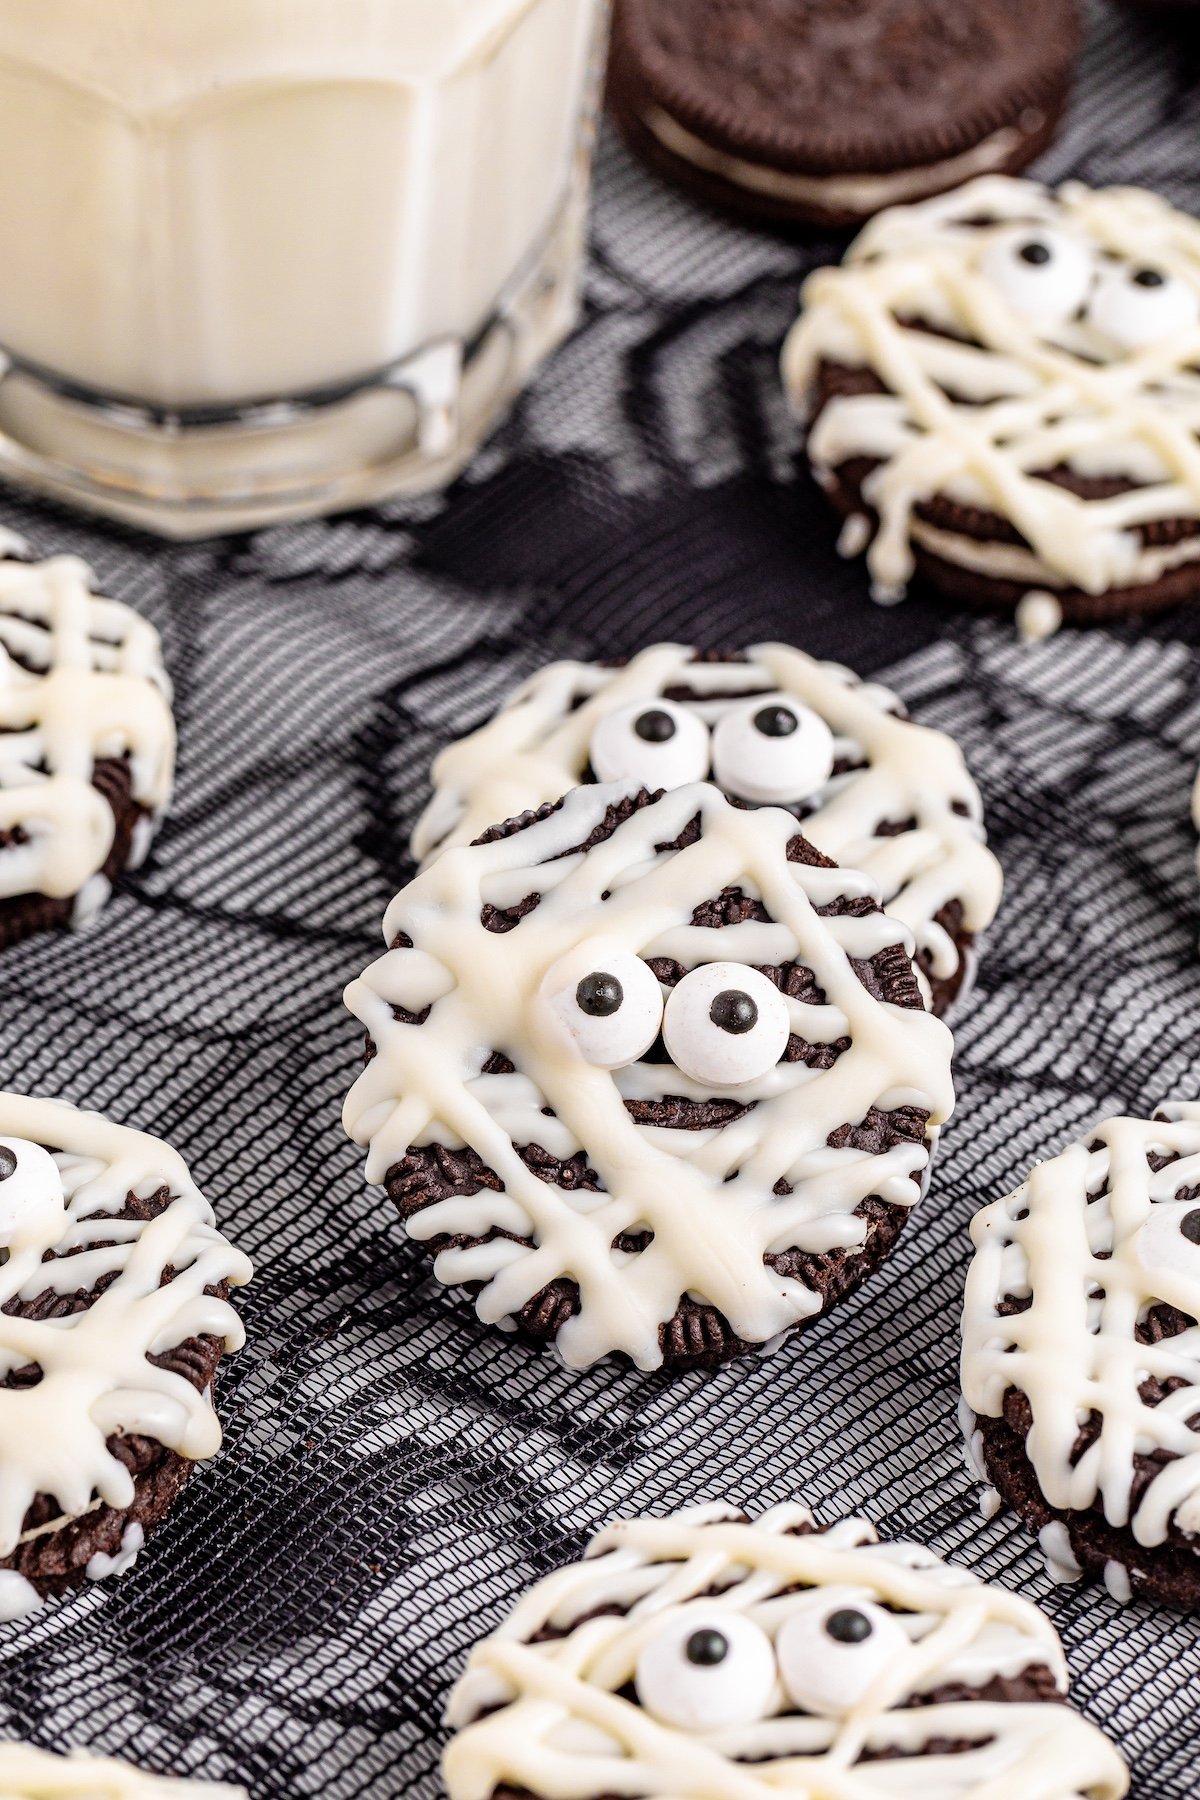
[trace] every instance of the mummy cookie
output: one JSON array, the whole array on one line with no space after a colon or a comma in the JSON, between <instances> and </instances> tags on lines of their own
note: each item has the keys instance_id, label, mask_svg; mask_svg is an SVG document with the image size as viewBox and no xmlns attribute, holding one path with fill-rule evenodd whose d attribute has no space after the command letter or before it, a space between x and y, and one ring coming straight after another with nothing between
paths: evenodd
<instances>
[{"instance_id":1,"label":"mummy cookie","mask_svg":"<svg viewBox=\"0 0 1200 1800\"><path fill-rule=\"evenodd\" d=\"M710 778L738 803L783 805L799 820L809 841L837 862L863 871L877 883L887 910L911 931L936 1012L942 1013L962 988L977 935L991 923L999 903L1002 872L984 842L981 800L957 747L947 736L909 722L896 695L784 644L766 644L719 658L677 644L651 646L621 668L578 662L550 664L521 685L491 722L441 753L434 766L434 797L413 834L413 855L426 860L447 844L468 843L496 819L545 804L580 781L628 779L655 789Z\"/></svg>"},{"instance_id":2,"label":"mummy cookie","mask_svg":"<svg viewBox=\"0 0 1200 1800\"><path fill-rule=\"evenodd\" d=\"M880 912L869 880L821 858L782 809L741 810L706 783L677 788L657 798L622 784L595 784L487 833L478 845L448 849L392 901L384 923L388 952L346 991L347 1005L366 1028L372 1052L344 1110L347 1130L369 1149L368 1179L384 1183L415 1238L433 1249L439 1280L474 1291L480 1318L555 1344L572 1367L620 1352L640 1366L706 1367L775 1341L823 1312L881 1261L922 1192L935 1129L951 1110L950 1033L923 1007L904 926Z\"/></svg>"},{"instance_id":3,"label":"mummy cookie","mask_svg":"<svg viewBox=\"0 0 1200 1800\"><path fill-rule=\"evenodd\" d=\"M226 1294L250 1278L250 1264L214 1227L212 1213L176 1152L157 1139L54 1101L0 1093L0 1619L22 1618L48 1596L125 1570L178 1494L194 1461L214 1455L222 1440L211 1387L223 1351L240 1347L244 1335Z\"/></svg>"},{"instance_id":4,"label":"mummy cookie","mask_svg":"<svg viewBox=\"0 0 1200 1800\"><path fill-rule=\"evenodd\" d=\"M175 732L157 632L123 603L93 594L89 569L75 557L63 556L35 564L14 557L15 540L0 533L0 856L0 949L47 927L88 923L102 906L117 875L140 864L171 794Z\"/></svg>"},{"instance_id":5,"label":"mummy cookie","mask_svg":"<svg viewBox=\"0 0 1200 1800\"><path fill-rule=\"evenodd\" d=\"M1163 1108L1152 1121L1118 1117L1102 1123L1088 1140L1037 1166L1017 1193L982 1210L971 1227L976 1252L968 1277L963 1333L963 1391L971 1456L979 1474L1036 1532L1053 1574L1060 1579L1102 1578L1116 1599L1144 1596L1167 1605L1200 1611L1200 1104Z\"/></svg>"},{"instance_id":6,"label":"mummy cookie","mask_svg":"<svg viewBox=\"0 0 1200 1800\"><path fill-rule=\"evenodd\" d=\"M1015 609L1031 594L1056 603L1059 615L1075 623L1162 607L1193 597L1200 584L1200 226L1149 192L1128 188L1092 190L1073 182L1053 192L1026 181L991 176L934 201L882 213L857 237L842 266L818 269L804 285L801 315L784 348L784 378L793 403L809 420L808 454L812 469L846 522L843 541L848 554L864 548L876 598L896 600L918 572L956 600L988 608Z\"/></svg>"},{"instance_id":7,"label":"mummy cookie","mask_svg":"<svg viewBox=\"0 0 1200 1800\"><path fill-rule=\"evenodd\" d=\"M196 1800L247 1800L242 1787L156 1776L122 1762L78 1752L63 1757L19 1742L0 1741L0 1794L7 1800L182 1800L186 1794Z\"/></svg>"},{"instance_id":8,"label":"mummy cookie","mask_svg":"<svg viewBox=\"0 0 1200 1800\"><path fill-rule=\"evenodd\" d=\"M584 1558L536 1584L496 1633L477 1646L449 1702L447 1721L455 1732L443 1759L449 1800L594 1800L619 1794L629 1800L871 1800L904 1795L926 1800L1119 1800L1128 1790L1128 1771L1108 1740L1063 1703L1068 1682L1061 1647L1049 1621L1031 1604L910 1543L880 1542L870 1522L852 1517L821 1531L802 1505L779 1505L752 1522L734 1509L716 1503L662 1519L618 1520L594 1538Z\"/></svg>"}]
</instances>

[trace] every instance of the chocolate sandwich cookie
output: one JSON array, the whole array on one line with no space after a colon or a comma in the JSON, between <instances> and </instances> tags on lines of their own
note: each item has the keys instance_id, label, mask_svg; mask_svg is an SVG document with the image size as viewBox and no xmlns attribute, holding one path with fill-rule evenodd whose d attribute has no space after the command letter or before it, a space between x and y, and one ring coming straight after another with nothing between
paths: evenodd
<instances>
[{"instance_id":1,"label":"chocolate sandwich cookie","mask_svg":"<svg viewBox=\"0 0 1200 1800\"><path fill-rule=\"evenodd\" d=\"M0 1793L8 1800L185 1800L246 1800L246 1791L242 1787L155 1775L122 1762L77 1751L62 1757L27 1744L6 1740L0 1742Z\"/></svg>"},{"instance_id":2,"label":"chocolate sandwich cookie","mask_svg":"<svg viewBox=\"0 0 1200 1800\"><path fill-rule=\"evenodd\" d=\"M388 952L347 989L347 1004L369 1033L369 1058L344 1111L349 1134L370 1147L368 1179L384 1183L413 1237L431 1247L439 1280L474 1292L480 1317L556 1347L575 1368L621 1352L641 1367L706 1368L773 1342L824 1312L882 1261L922 1192L935 1129L952 1108L949 1032L925 1010L904 928L881 912L866 879L821 857L782 809L743 810L699 782L658 796L618 783L577 787L563 799L487 832L475 845L447 850L395 898L384 919Z\"/></svg>"},{"instance_id":3,"label":"chocolate sandwich cookie","mask_svg":"<svg viewBox=\"0 0 1200 1800\"><path fill-rule=\"evenodd\" d=\"M583 1559L548 1576L526 1593L497 1632L476 1646L448 1704L444 1778L450 1800L671 1800L684 1794L716 1800L772 1796L966 1800L1119 1800L1128 1790L1128 1772L1114 1746L1066 1704L1067 1676L1061 1645L1049 1621L1029 1602L910 1542L881 1542L869 1521L848 1517L823 1530L801 1504L778 1505L754 1520L719 1502L667 1517L618 1520L594 1537Z\"/></svg>"},{"instance_id":4,"label":"chocolate sandwich cookie","mask_svg":"<svg viewBox=\"0 0 1200 1800\"><path fill-rule=\"evenodd\" d=\"M809 464L846 523L843 542L847 555L864 548L876 598L898 600L916 573L962 604L995 610L1042 608L1077 624L1161 608L1195 596L1200 583L1200 224L1144 190L1065 186L1054 193L1029 182L990 177L922 206L896 209L873 221L852 246L843 265L819 270L804 284L801 314L784 352L784 379L795 408L807 416Z\"/></svg>"},{"instance_id":5,"label":"chocolate sandwich cookie","mask_svg":"<svg viewBox=\"0 0 1200 1800\"><path fill-rule=\"evenodd\" d=\"M9 534L0 534L0 786L0 949L45 928L89 923L107 899L116 876L142 862L170 796L174 755L174 728L158 636L152 626L124 604L94 594L90 569L76 557L62 556L38 563L22 561Z\"/></svg>"},{"instance_id":6,"label":"chocolate sandwich cookie","mask_svg":"<svg viewBox=\"0 0 1200 1800\"><path fill-rule=\"evenodd\" d=\"M980 174L1019 171L1050 142L1057 127L1081 38L1080 16L1073 0L617 0L609 85L610 106L631 143L655 167L698 196L743 216L786 225L857 225L884 207L940 193Z\"/></svg>"},{"instance_id":7,"label":"chocolate sandwich cookie","mask_svg":"<svg viewBox=\"0 0 1200 1800\"><path fill-rule=\"evenodd\" d=\"M212 1213L176 1152L158 1140L54 1101L0 1093L0 1619L17 1619L81 1583L124 1572L177 1496L195 1460L213 1455L222 1439L211 1388L221 1355L244 1340L227 1294L250 1278L250 1264L214 1228Z\"/></svg>"},{"instance_id":8,"label":"chocolate sandwich cookie","mask_svg":"<svg viewBox=\"0 0 1200 1800\"><path fill-rule=\"evenodd\" d=\"M1102 1579L1115 1599L1146 1598L1171 1607L1200 1610L1200 1104L1165 1106L1151 1122L1127 1117L1107 1120L1082 1144L1038 1165L1017 1193L982 1210L971 1227L976 1253L968 1276L963 1333L964 1419L973 1465L992 1490L989 1505L1007 1502L1037 1535L1052 1574L1059 1580Z\"/></svg>"},{"instance_id":9,"label":"chocolate sandwich cookie","mask_svg":"<svg viewBox=\"0 0 1200 1800\"><path fill-rule=\"evenodd\" d=\"M412 850L417 860L430 859L448 845L468 842L495 819L538 807L580 783L621 778L658 789L709 778L740 805L781 805L793 814L816 849L873 879L886 910L909 929L934 1011L942 1015L964 987L974 961L976 937L993 921L1003 885L1000 867L985 845L980 796L952 739L908 721L898 696L838 665L818 662L791 646L769 643L730 653L700 653L687 646L664 644L649 648L622 666L561 661L541 669L515 691L493 720L442 752L433 765L434 796L413 833Z\"/></svg>"}]
</instances>

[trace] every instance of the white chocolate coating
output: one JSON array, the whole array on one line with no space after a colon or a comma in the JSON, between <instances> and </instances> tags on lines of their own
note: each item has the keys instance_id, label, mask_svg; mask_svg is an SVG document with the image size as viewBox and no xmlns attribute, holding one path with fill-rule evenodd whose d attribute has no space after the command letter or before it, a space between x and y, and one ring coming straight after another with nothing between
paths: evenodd
<instances>
[{"instance_id":1,"label":"white chocolate coating","mask_svg":"<svg viewBox=\"0 0 1200 1800\"><path fill-rule=\"evenodd\" d=\"M203 1292L206 1286L249 1281L251 1265L214 1227L212 1212L176 1152L159 1140L58 1102L0 1092L0 1139L18 1152L18 1174L0 1182L0 1208L10 1181L22 1181L0 1231L0 1305L12 1298L34 1299L48 1287L64 1293L90 1289L109 1273L116 1277L90 1307L58 1320L37 1321L0 1310L0 1376L36 1364L43 1379L27 1388L0 1388L0 1555L10 1555L21 1539L25 1515L37 1494L52 1495L65 1519L79 1516L98 1499L118 1509L134 1500L133 1479L105 1444L110 1434L145 1434L189 1459L212 1456L222 1438L211 1396L148 1359L194 1337L212 1333L234 1350L245 1340L241 1324L229 1303ZM166 1185L173 1199L152 1221L113 1220L130 1193L147 1198ZM73 1253L43 1262L45 1251ZM159 1285L168 1265L175 1271L169 1283ZM28 1157L29 1180L20 1173Z\"/></svg>"},{"instance_id":2,"label":"white chocolate coating","mask_svg":"<svg viewBox=\"0 0 1200 1800\"><path fill-rule=\"evenodd\" d=\"M129 1764L76 1751L64 1757L15 1741L0 1741L0 1800L176 1800L186 1794L206 1800L246 1800L243 1787L162 1777L140 1770Z\"/></svg>"},{"instance_id":3,"label":"white chocolate coating","mask_svg":"<svg viewBox=\"0 0 1200 1800\"><path fill-rule=\"evenodd\" d=\"M974 1691L1034 1668L1048 1668L1063 1692L1067 1675L1056 1633L1033 1605L910 1543L880 1543L867 1520L847 1518L824 1533L802 1532L812 1517L802 1505L776 1506L754 1522L717 1503L661 1519L618 1520L593 1539L585 1559L548 1576L529 1591L498 1630L476 1647L449 1703L447 1720L456 1730L442 1765L450 1800L487 1800L504 1783L544 1800L591 1800L608 1793L643 1800L863 1800L902 1795L924 1800L1120 1800L1129 1785L1124 1763L1104 1737L1067 1707L1051 1702L960 1700L912 1705L913 1699L959 1683ZM870 1660L865 1686L852 1651L846 1668L844 1706L833 1696L829 1714L801 1713L788 1698L781 1671L758 1717L742 1724L688 1730L665 1724L620 1691L635 1677L640 1655L664 1633L677 1633L690 1608L705 1626L724 1618L751 1623L786 1655L787 1634L819 1595L842 1608L889 1606L889 1655ZM937 1739L966 1740L971 1748L944 1756L925 1747Z\"/></svg>"},{"instance_id":4,"label":"white chocolate coating","mask_svg":"<svg viewBox=\"0 0 1200 1800\"><path fill-rule=\"evenodd\" d=\"M763 700L796 701L832 729L835 758L859 766L821 781L808 795L803 831L819 850L844 866L860 869L877 885L888 911L908 928L936 978L951 978L958 968L958 949L935 917L952 899L962 901L966 930L978 934L993 921L1003 885L999 864L985 846L980 796L952 739L901 717L899 700L883 687L859 683L849 671L782 644L755 645L736 663L695 662L688 646L663 644L650 647L619 670L576 661L551 664L526 681L487 725L441 752L434 765L434 797L413 834L413 855L427 859L444 846L468 843L496 822L554 800L585 777L593 734L616 711L657 701L665 688L683 686L703 697L687 706L714 732L753 689ZM880 838L878 826L911 821L916 828ZM650 766L639 779L657 786Z\"/></svg>"},{"instance_id":5,"label":"white chocolate coating","mask_svg":"<svg viewBox=\"0 0 1200 1800\"><path fill-rule=\"evenodd\" d=\"M879 597L897 598L913 573L912 539L923 537L915 506L938 495L997 513L1017 528L1029 547L1021 576L1030 587L1077 587L1090 595L1156 578L1137 527L1200 514L1200 224L1142 189L1092 190L1073 182L1053 193L1031 182L996 176L979 179L944 197L878 215L856 239L841 267L821 268L804 283L801 316L788 337L783 362L785 384L797 410L810 411L821 361L874 371L887 392L834 398L822 409L809 434L809 456L818 477L828 483L839 465L856 456L881 461L862 489L880 522L866 557ZM1037 302L1037 270L1004 280L1001 256L1018 225L1052 243L1061 236L1091 269L1080 316L1064 316L1080 284L1050 262L1043 272L1055 291ZM1063 464L1081 475L1123 477L1140 485L1108 499L1082 499L1035 475ZM942 541L937 552L1000 575L976 555L1013 549L962 539L964 558ZM1161 287L1139 289L1132 276L1146 266L1167 278ZM1123 271L1131 278L1118 296L1115 284Z\"/></svg>"},{"instance_id":6,"label":"white chocolate coating","mask_svg":"<svg viewBox=\"0 0 1200 1800\"><path fill-rule=\"evenodd\" d=\"M1165 1106L1153 1122L1125 1117L1106 1120L1082 1143L1037 1166L1016 1193L983 1209L971 1224L976 1253L968 1275L963 1327L962 1383L966 1404L976 1416L999 1417L1010 1386L1027 1396L1034 1421L1025 1449L1046 1502L1058 1510L1100 1507L1111 1526L1130 1528L1138 1545L1161 1546L1171 1524L1200 1534L1200 1429L1190 1422L1200 1411L1200 1249L1179 1227L1200 1202L1177 1200L1178 1192L1200 1186L1200 1103ZM1172 1305L1191 1322L1184 1331L1155 1343L1140 1343L1134 1334L1153 1306ZM1158 1451L1170 1456L1133 1506L1134 1455ZM1080 1573L1061 1524L1042 1547L1068 1580ZM1073 1465L1070 1457L1082 1424L1092 1410L1101 1416L1098 1436ZM1138 1391L1148 1379L1183 1383L1154 1405ZM1030 1302L1024 1310L1002 1317L997 1308L1007 1296ZM1152 1154L1175 1158L1156 1173L1146 1159Z\"/></svg>"},{"instance_id":7,"label":"white chocolate coating","mask_svg":"<svg viewBox=\"0 0 1200 1800\"><path fill-rule=\"evenodd\" d=\"M20 830L26 841L0 849L0 898L35 893L56 898L81 896L77 922L83 923L105 896L89 888L112 848L114 821L111 807L90 781L95 761L129 755L133 798L157 821L170 800L175 741L169 689L156 630L125 604L93 594L90 569L76 557L60 556L37 564L0 559L0 834Z\"/></svg>"},{"instance_id":8,"label":"white chocolate coating","mask_svg":"<svg viewBox=\"0 0 1200 1800\"><path fill-rule=\"evenodd\" d=\"M367 1179L381 1182L414 1144L469 1145L504 1182L504 1191L446 1198L409 1219L412 1236L513 1234L442 1251L435 1271L446 1284L482 1282L476 1309L486 1321L506 1323L553 1280L567 1275L580 1286L580 1309L558 1334L558 1349L573 1367L621 1350L646 1369L662 1363L658 1332L688 1293L714 1305L747 1343L762 1344L821 1310L820 1295L763 1262L769 1252L861 1247L869 1226L854 1210L869 1194L906 1207L919 1199L930 1146L906 1142L878 1155L826 1144L838 1127L908 1103L928 1110L934 1128L950 1114L950 1033L930 1014L877 1002L858 979L851 962L912 941L888 915L822 918L817 906L873 889L860 874L787 861L797 822L783 810L738 810L709 785L676 789L636 812L586 855L563 853L583 842L629 789L599 785L576 787L555 814L499 842L447 850L393 900L383 924L387 944L406 933L414 948L392 948L346 990L346 1002L378 1047L346 1099L348 1134L370 1148ZM601 971L614 947L692 968L719 960L764 965L797 961L812 970L828 1004L787 1003L793 1031L816 1045L850 1036L852 1043L825 1072L783 1061L736 1092L749 1114L718 1129L687 1130L637 1125L623 1101L677 1095L699 1102L724 1095L668 1065L640 1061L615 1072L589 1064L543 993L546 972L590 940ZM604 1192L559 1189L531 1173L515 1148L533 1142L563 1161L584 1149ZM691 924L694 908L735 885L759 897L772 920L705 929ZM496 935L479 920L483 903L509 907L534 891L543 899L513 930ZM649 1229L654 1241L637 1255L612 1250L617 1235ZM699 815L703 835L682 851L659 851ZM495 1049L511 1058L515 1074L480 1073ZM393 1006L430 1014L420 1026L396 1021Z\"/></svg>"}]
</instances>

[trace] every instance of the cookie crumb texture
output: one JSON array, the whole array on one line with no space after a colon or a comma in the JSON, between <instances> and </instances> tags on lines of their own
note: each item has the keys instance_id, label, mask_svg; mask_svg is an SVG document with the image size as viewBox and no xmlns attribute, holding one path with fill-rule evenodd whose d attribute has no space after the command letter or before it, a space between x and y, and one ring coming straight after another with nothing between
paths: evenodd
<instances>
[{"instance_id":1,"label":"cookie crumb texture","mask_svg":"<svg viewBox=\"0 0 1200 1800\"><path fill-rule=\"evenodd\" d=\"M1200 589L1200 224L1151 193L1131 188L1091 189L1074 182L1054 191L997 176L972 182L948 197L883 213L854 241L842 266L817 270L804 284L801 314L784 347L784 379L793 404L809 422L808 457L815 476L842 517L863 522L852 547L863 547L875 597L895 601L919 574L958 603L1014 613L1032 590L1049 597L1069 624L1174 606Z\"/></svg>"},{"instance_id":2,"label":"cookie crumb texture","mask_svg":"<svg viewBox=\"0 0 1200 1800\"><path fill-rule=\"evenodd\" d=\"M1016 172L1044 148L1054 134L1080 42L1080 17L1074 0L858 0L849 5L810 0L617 0L609 87L610 106L634 147L663 172L711 203L773 223L839 226L859 223L883 206L934 194L982 172Z\"/></svg>"},{"instance_id":3,"label":"cookie crumb texture","mask_svg":"<svg viewBox=\"0 0 1200 1800\"><path fill-rule=\"evenodd\" d=\"M593 1538L584 1559L545 1578L522 1598L497 1633L476 1646L449 1702L444 1774L449 1800L598 1800L618 1791L642 1800L758 1793L923 1797L935 1790L940 1800L997 1800L1001 1794L1051 1800L1119 1800L1128 1790L1128 1770L1108 1739L1069 1708L1063 1652L1051 1624L1033 1605L912 1543L881 1542L869 1521L850 1517L822 1530L798 1503L774 1507L755 1520L718 1502L665 1518L618 1520Z\"/></svg>"},{"instance_id":4,"label":"cookie crumb texture","mask_svg":"<svg viewBox=\"0 0 1200 1800\"><path fill-rule=\"evenodd\" d=\"M155 826L169 802L174 763L174 726L157 631L128 606L92 593L92 573L80 559L66 555L38 563L19 561L8 543L0 544L0 889L0 950L44 929L89 923L103 905L117 877L144 859Z\"/></svg>"},{"instance_id":5,"label":"cookie crumb texture","mask_svg":"<svg viewBox=\"0 0 1200 1800\"><path fill-rule=\"evenodd\" d=\"M946 735L912 723L895 693L783 643L770 643L721 654L668 643L651 646L621 666L567 661L549 664L520 685L492 720L439 754L433 770L434 794L413 835L413 855L427 861L445 847L469 842L497 819L538 808L580 783L619 778L638 781L651 790L709 778L739 805L784 805L818 851L876 881L885 909L913 934L917 963L936 1014L943 1016L965 988L977 938L994 920L1003 883L999 864L986 847L981 798L956 745Z\"/></svg>"},{"instance_id":6,"label":"cookie crumb texture","mask_svg":"<svg viewBox=\"0 0 1200 1800\"><path fill-rule=\"evenodd\" d=\"M925 1010L904 928L881 912L864 877L835 867L808 844L784 811L739 809L706 783L655 795L619 784L589 786L438 857L388 908L385 955L346 991L347 1004L367 1030L371 1054L346 1103L346 1129L369 1149L368 1179L385 1183L412 1235L432 1248L440 1281L472 1290L480 1317L556 1347L573 1367L621 1352L641 1367L708 1368L788 1334L852 1289L885 1255L924 1188L934 1129L952 1109L949 1032Z\"/></svg>"},{"instance_id":7,"label":"cookie crumb texture","mask_svg":"<svg viewBox=\"0 0 1200 1800\"><path fill-rule=\"evenodd\" d=\"M123 1573L178 1494L194 1461L214 1454L222 1438L211 1394L222 1352L240 1347L244 1335L227 1293L250 1278L250 1264L215 1230L212 1213L176 1152L158 1140L57 1102L0 1093L0 1618L20 1617L84 1581Z\"/></svg>"},{"instance_id":8,"label":"cookie crumb texture","mask_svg":"<svg viewBox=\"0 0 1200 1800\"><path fill-rule=\"evenodd\" d=\"M246 1800L246 1791L242 1787L156 1775L123 1762L76 1751L63 1757L26 1744L0 1740L0 1792L9 1800L183 1800L185 1794L195 1800Z\"/></svg>"},{"instance_id":9,"label":"cookie crumb texture","mask_svg":"<svg viewBox=\"0 0 1200 1800\"><path fill-rule=\"evenodd\" d=\"M1195 1613L1200 1606L1200 1104L1166 1106L1150 1121L1119 1117L1100 1124L1090 1139L1039 1165L1015 1194L982 1210L971 1227L976 1251L968 1279L964 1318L963 1387L971 1455L978 1471L1035 1532L1054 1578L1102 1580L1115 1599L1143 1598Z\"/></svg>"}]
</instances>

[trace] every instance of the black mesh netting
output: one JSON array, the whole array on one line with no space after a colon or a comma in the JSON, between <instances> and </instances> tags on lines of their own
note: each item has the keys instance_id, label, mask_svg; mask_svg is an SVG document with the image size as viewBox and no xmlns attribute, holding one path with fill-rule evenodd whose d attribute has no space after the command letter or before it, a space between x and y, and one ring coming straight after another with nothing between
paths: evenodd
<instances>
[{"instance_id":1,"label":"black mesh netting","mask_svg":"<svg viewBox=\"0 0 1200 1800\"><path fill-rule=\"evenodd\" d=\"M1042 1600L1065 1635L1080 1702L1132 1755L1144 1800L1195 1795L1194 1704L1200 1659L1193 1626L1091 1589L1053 1588L1024 1530L1008 1516L981 1523L955 1423L957 1320L970 1214L1107 1108L1141 1109L1195 1084L1200 990L1189 786L1200 754L1199 614L1021 646L1008 626L976 622L915 600L886 613L868 604L862 567L839 563L822 501L801 474L774 369L801 272L833 246L797 247L716 221L656 185L608 138L602 147L586 323L449 498L176 551L7 498L1 511L43 554L69 546L93 560L103 584L159 623L178 692L181 751L177 799L149 868L121 891L93 934L32 942L0 959L1 1081L101 1108L173 1141L259 1272L243 1303L251 1341L220 1381L228 1447L192 1484L136 1571L0 1635L3 1731L246 1782L258 1800L436 1795L441 1703L466 1650L534 1575L571 1556L612 1513L727 1496L758 1506L799 1492L828 1517L854 1507ZM673 1381L609 1366L575 1375L479 1326L468 1306L434 1286L341 1132L337 1114L360 1050L339 989L373 954L435 748L485 715L515 679L549 655L624 652L660 635L726 645L776 634L887 676L921 719L958 737L982 786L1008 892L959 1035L959 1111L946 1133L932 1191L886 1271L779 1357ZM1200 211L1200 81L1183 28L1098 10L1077 106L1043 173L1146 182Z\"/></svg>"}]
</instances>

